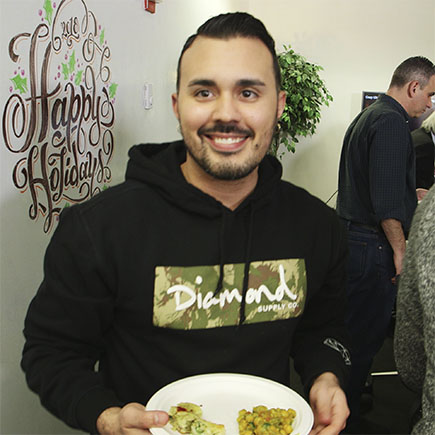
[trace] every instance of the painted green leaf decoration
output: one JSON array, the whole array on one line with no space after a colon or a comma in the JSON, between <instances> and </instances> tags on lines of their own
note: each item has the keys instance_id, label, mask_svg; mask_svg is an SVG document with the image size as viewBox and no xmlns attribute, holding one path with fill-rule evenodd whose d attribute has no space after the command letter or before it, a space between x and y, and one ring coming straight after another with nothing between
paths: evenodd
<instances>
[{"instance_id":1,"label":"painted green leaf decoration","mask_svg":"<svg viewBox=\"0 0 435 435\"><path fill-rule=\"evenodd\" d=\"M14 84L14 88L20 92L20 94L27 92L27 78L23 78L18 74L13 78L11 80Z\"/></svg>"},{"instance_id":2,"label":"painted green leaf decoration","mask_svg":"<svg viewBox=\"0 0 435 435\"><path fill-rule=\"evenodd\" d=\"M64 76L64 80L67 80L69 76L69 68L67 64L63 63L62 64L62 72Z\"/></svg>"},{"instance_id":3,"label":"painted green leaf decoration","mask_svg":"<svg viewBox=\"0 0 435 435\"><path fill-rule=\"evenodd\" d=\"M53 10L51 0L46 0L44 1L44 5L43 7L46 13L46 19L50 25L52 21Z\"/></svg>"},{"instance_id":4,"label":"painted green leaf decoration","mask_svg":"<svg viewBox=\"0 0 435 435\"><path fill-rule=\"evenodd\" d=\"M75 68L75 51L73 51L70 57L69 62L69 73L70 73L74 72Z\"/></svg>"},{"instance_id":5,"label":"painted green leaf decoration","mask_svg":"<svg viewBox=\"0 0 435 435\"><path fill-rule=\"evenodd\" d=\"M66 63L62 63L62 71L65 80L68 80L69 76L74 72L75 68L75 51L73 51L71 55L67 64ZM81 76L80 79L81 81Z\"/></svg>"},{"instance_id":6,"label":"painted green leaf decoration","mask_svg":"<svg viewBox=\"0 0 435 435\"><path fill-rule=\"evenodd\" d=\"M102 29L100 36L100 45L103 45L104 41L104 39L105 29Z\"/></svg>"},{"instance_id":7,"label":"painted green leaf decoration","mask_svg":"<svg viewBox=\"0 0 435 435\"><path fill-rule=\"evenodd\" d=\"M110 98L114 98L115 95L117 90L118 84L114 83L112 83L109 87L109 96Z\"/></svg>"},{"instance_id":8,"label":"painted green leaf decoration","mask_svg":"<svg viewBox=\"0 0 435 435\"><path fill-rule=\"evenodd\" d=\"M79 70L81 71L78 71L75 79L75 83L77 86L80 85L80 84L82 80L83 70Z\"/></svg>"}]
</instances>

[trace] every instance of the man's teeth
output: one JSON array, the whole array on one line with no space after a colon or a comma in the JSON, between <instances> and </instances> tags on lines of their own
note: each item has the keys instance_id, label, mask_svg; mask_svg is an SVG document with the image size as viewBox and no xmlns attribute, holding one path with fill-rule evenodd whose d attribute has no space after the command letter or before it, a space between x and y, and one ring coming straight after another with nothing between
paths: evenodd
<instances>
[{"instance_id":1,"label":"man's teeth","mask_svg":"<svg viewBox=\"0 0 435 435\"><path fill-rule=\"evenodd\" d=\"M228 145L240 142L245 139L243 138L245 137L229 137L225 138L221 137L215 137L213 139L215 143L223 145Z\"/></svg>"}]
</instances>

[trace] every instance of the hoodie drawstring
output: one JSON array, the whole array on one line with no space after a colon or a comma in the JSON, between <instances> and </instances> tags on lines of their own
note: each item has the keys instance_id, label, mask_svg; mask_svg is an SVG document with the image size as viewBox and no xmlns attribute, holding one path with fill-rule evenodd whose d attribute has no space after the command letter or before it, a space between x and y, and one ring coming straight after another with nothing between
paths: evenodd
<instances>
[{"instance_id":1,"label":"hoodie drawstring","mask_svg":"<svg viewBox=\"0 0 435 435\"><path fill-rule=\"evenodd\" d=\"M246 318L245 310L246 304L246 296L248 289L249 279L250 259L254 221L254 208L251 202L250 209L245 256L242 290L242 297L240 306L239 321L239 326L242 325ZM224 240L226 225L227 213L222 206L222 217L219 238L219 275L217 285L212 297L215 297L223 289L224 270L224 260L225 256L224 247Z\"/></svg>"},{"instance_id":2,"label":"hoodie drawstring","mask_svg":"<svg viewBox=\"0 0 435 435\"><path fill-rule=\"evenodd\" d=\"M240 308L240 315L239 326L243 324L246 318L245 310L246 306L246 296L248 289L249 280L250 258L251 251L254 219L254 208L251 202L249 220L247 241L245 257L244 270L243 284L242 291L242 298Z\"/></svg>"},{"instance_id":3,"label":"hoodie drawstring","mask_svg":"<svg viewBox=\"0 0 435 435\"><path fill-rule=\"evenodd\" d=\"M224 272L224 237L225 233L226 213L225 209L222 205L222 217L220 230L219 237L219 275L217 285L215 290L212 297L214 297L221 291L223 286Z\"/></svg>"}]
</instances>

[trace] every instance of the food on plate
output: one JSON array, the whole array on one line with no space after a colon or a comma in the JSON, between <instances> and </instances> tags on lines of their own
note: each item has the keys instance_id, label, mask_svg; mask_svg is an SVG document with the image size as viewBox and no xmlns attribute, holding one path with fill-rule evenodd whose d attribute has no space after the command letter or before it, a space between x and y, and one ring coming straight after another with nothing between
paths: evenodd
<instances>
[{"instance_id":1,"label":"food on plate","mask_svg":"<svg viewBox=\"0 0 435 435\"><path fill-rule=\"evenodd\" d=\"M292 425L296 415L296 413L292 408L287 409L273 408L269 409L264 406L255 406L252 412L243 409L239 411L239 415L237 419L239 427L239 435L273 435L271 434L287 435L292 433L293 429Z\"/></svg>"},{"instance_id":2,"label":"food on plate","mask_svg":"<svg viewBox=\"0 0 435 435\"><path fill-rule=\"evenodd\" d=\"M201 406L188 402L182 402L177 404L177 406L173 406L171 407L169 412L170 414L174 414L178 412L189 412L199 417L202 417L202 410Z\"/></svg>"},{"instance_id":3,"label":"food on plate","mask_svg":"<svg viewBox=\"0 0 435 435\"><path fill-rule=\"evenodd\" d=\"M224 425L214 423L198 418L192 423L191 430L191 435L225 435L225 429Z\"/></svg>"},{"instance_id":4,"label":"food on plate","mask_svg":"<svg viewBox=\"0 0 435 435\"><path fill-rule=\"evenodd\" d=\"M169 411L170 423L173 429L183 434L190 434L190 430L193 422L198 418L202 417L202 410L200 406L191 403L185 402L181 402L176 406L172 406Z\"/></svg>"},{"instance_id":5,"label":"food on plate","mask_svg":"<svg viewBox=\"0 0 435 435\"><path fill-rule=\"evenodd\" d=\"M202 408L195 404L187 402L180 402L175 406L171 406L170 411L169 409L170 424L173 429L183 434L200 435L225 435L225 429L224 425L215 423L202 419Z\"/></svg>"}]
</instances>

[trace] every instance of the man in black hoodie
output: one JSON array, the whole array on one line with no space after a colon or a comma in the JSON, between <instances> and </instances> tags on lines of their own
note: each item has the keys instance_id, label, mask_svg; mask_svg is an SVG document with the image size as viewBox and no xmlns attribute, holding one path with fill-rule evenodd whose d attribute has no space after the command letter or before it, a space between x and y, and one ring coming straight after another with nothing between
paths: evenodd
<instances>
[{"instance_id":1,"label":"man in black hoodie","mask_svg":"<svg viewBox=\"0 0 435 435\"><path fill-rule=\"evenodd\" d=\"M280 89L280 74L273 41L261 22L244 12L210 18L186 43L179 59L177 89L171 100L184 140L167 144L133 146L125 182L64 213L46 253L44 280L29 309L25 327L26 342L22 363L30 387L40 394L43 405L72 426L102 433L149 433L147 428L164 426L169 419L165 411L147 411L144 405L157 390L175 380L195 374L225 372L248 373L289 385L289 356L293 357L315 414L313 433L336 434L344 427L348 412L343 388L350 363L344 327L344 268L347 250L344 232L333 210L301 189L281 180L282 168L276 159L267 155L275 126L285 106L285 95ZM100 369L93 371L97 360Z\"/></svg>"}]
</instances>

